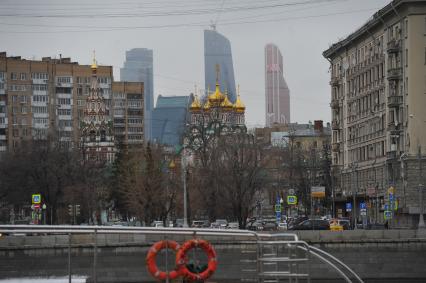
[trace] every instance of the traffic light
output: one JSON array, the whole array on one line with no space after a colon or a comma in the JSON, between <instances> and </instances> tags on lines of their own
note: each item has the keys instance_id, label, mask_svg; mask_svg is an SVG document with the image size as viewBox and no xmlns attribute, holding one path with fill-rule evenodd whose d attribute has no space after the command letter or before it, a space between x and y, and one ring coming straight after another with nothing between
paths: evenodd
<instances>
[{"instance_id":1,"label":"traffic light","mask_svg":"<svg viewBox=\"0 0 426 283\"><path fill-rule=\"evenodd\" d=\"M78 216L80 215L80 205L75 205L75 215Z\"/></svg>"},{"instance_id":2,"label":"traffic light","mask_svg":"<svg viewBox=\"0 0 426 283\"><path fill-rule=\"evenodd\" d=\"M73 205L68 205L68 212L70 216L73 216L74 212L73 214L74 211L73 210Z\"/></svg>"}]
</instances>

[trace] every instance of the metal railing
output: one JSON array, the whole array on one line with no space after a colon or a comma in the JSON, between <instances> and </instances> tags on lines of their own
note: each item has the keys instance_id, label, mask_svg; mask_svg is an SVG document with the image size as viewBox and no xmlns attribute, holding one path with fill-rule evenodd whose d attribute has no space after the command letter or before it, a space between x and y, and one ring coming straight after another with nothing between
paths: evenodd
<instances>
[{"instance_id":1,"label":"metal railing","mask_svg":"<svg viewBox=\"0 0 426 283\"><path fill-rule=\"evenodd\" d=\"M255 261L247 261L256 264L255 270L256 274L250 281L257 282L280 282L280 279L285 278L292 282L298 282L302 278L309 282L311 278L311 268L310 267L313 256L336 272L347 282L358 282L363 283L363 280L351 269L340 260L328 253L315 247L311 246L306 242L300 240L296 234L290 233L258 233L253 231L228 229L230 230L189 228L174 228L130 227L88 226L80 226L60 225L56 226L44 225L0 225L0 235L68 235L67 253L68 257L68 281L72 282L71 254L72 244L72 235L93 234L93 272L91 280L96 283L98 282L97 276L98 254L98 235L103 234L130 234L153 235L167 236L169 238L175 236L189 236L195 238L201 236L246 237L253 242L256 248L256 257ZM278 268L280 263L286 263L289 269L284 271ZM306 272L300 273L298 268L301 263L305 264ZM270 271L265 271L266 265L272 265L276 267L276 270ZM305 252L302 256L297 256L294 252L297 248ZM287 249L287 256L279 255L279 251ZM265 250L265 246L271 247L272 253L268 254Z\"/></svg>"}]
</instances>

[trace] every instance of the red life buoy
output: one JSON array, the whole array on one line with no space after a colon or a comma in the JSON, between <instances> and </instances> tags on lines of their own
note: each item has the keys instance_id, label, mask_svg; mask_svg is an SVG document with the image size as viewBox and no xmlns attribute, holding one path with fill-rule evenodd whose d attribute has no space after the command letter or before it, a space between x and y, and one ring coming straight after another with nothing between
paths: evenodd
<instances>
[{"instance_id":1,"label":"red life buoy","mask_svg":"<svg viewBox=\"0 0 426 283\"><path fill-rule=\"evenodd\" d=\"M176 252L180 249L179 243L172 241L164 240L166 241L161 241L154 243L152 247L150 248L146 257L146 262L147 268L150 274L155 278L159 280L176 279L180 274L177 268L169 272L160 271L156 263L156 256L160 250L167 248L171 249Z\"/></svg>"},{"instance_id":2,"label":"red life buoy","mask_svg":"<svg viewBox=\"0 0 426 283\"><path fill-rule=\"evenodd\" d=\"M180 274L187 279L191 281L200 280L205 280L212 276L216 269L217 268L216 253L214 249L210 243L204 240L193 239L186 242L181 246L176 255L176 265L178 269ZM207 269L199 273L194 273L188 270L186 263L187 263L186 256L187 252L191 249L196 247L199 247L205 251L208 257L208 264Z\"/></svg>"}]
</instances>

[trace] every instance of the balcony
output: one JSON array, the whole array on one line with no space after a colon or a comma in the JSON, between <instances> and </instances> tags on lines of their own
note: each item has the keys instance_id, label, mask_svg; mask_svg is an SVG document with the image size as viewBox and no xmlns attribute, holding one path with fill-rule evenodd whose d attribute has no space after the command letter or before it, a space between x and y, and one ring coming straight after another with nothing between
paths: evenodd
<instances>
[{"instance_id":1,"label":"balcony","mask_svg":"<svg viewBox=\"0 0 426 283\"><path fill-rule=\"evenodd\" d=\"M402 75L402 68L400 67L396 67L398 68L394 68L388 69L387 79L390 80L397 80L401 79Z\"/></svg>"},{"instance_id":2,"label":"balcony","mask_svg":"<svg viewBox=\"0 0 426 283\"><path fill-rule=\"evenodd\" d=\"M396 53L400 51L401 51L401 45L402 47L401 40L392 39L392 40L387 43L387 52L390 53Z\"/></svg>"},{"instance_id":3,"label":"balcony","mask_svg":"<svg viewBox=\"0 0 426 283\"><path fill-rule=\"evenodd\" d=\"M397 157L397 151L395 150L393 151L391 151L387 152L386 157L387 155L387 159L396 159Z\"/></svg>"},{"instance_id":4,"label":"balcony","mask_svg":"<svg viewBox=\"0 0 426 283\"><path fill-rule=\"evenodd\" d=\"M2 140L3 141L7 139L6 136L7 135L0 135L0 140Z\"/></svg>"},{"instance_id":5,"label":"balcony","mask_svg":"<svg viewBox=\"0 0 426 283\"><path fill-rule=\"evenodd\" d=\"M399 136L402 131L402 127L401 123L397 124L394 123L396 122L389 122L388 125L387 129L391 136Z\"/></svg>"},{"instance_id":6,"label":"balcony","mask_svg":"<svg viewBox=\"0 0 426 283\"><path fill-rule=\"evenodd\" d=\"M7 151L7 147L5 146L0 146L0 152L4 152Z\"/></svg>"},{"instance_id":7,"label":"balcony","mask_svg":"<svg viewBox=\"0 0 426 283\"><path fill-rule=\"evenodd\" d=\"M403 96L399 95L391 95L393 96L389 96L387 102L389 107L399 107L403 102Z\"/></svg>"},{"instance_id":8,"label":"balcony","mask_svg":"<svg viewBox=\"0 0 426 283\"><path fill-rule=\"evenodd\" d=\"M332 77L330 83L331 86L339 86L340 82L340 81L339 77Z\"/></svg>"},{"instance_id":9,"label":"balcony","mask_svg":"<svg viewBox=\"0 0 426 283\"><path fill-rule=\"evenodd\" d=\"M330 146L332 146L332 151L335 152L339 152L340 148L340 144L338 143L334 143Z\"/></svg>"},{"instance_id":10,"label":"balcony","mask_svg":"<svg viewBox=\"0 0 426 283\"><path fill-rule=\"evenodd\" d=\"M340 129L340 121L338 120L333 120L332 123L332 130L336 130Z\"/></svg>"},{"instance_id":11,"label":"balcony","mask_svg":"<svg viewBox=\"0 0 426 283\"><path fill-rule=\"evenodd\" d=\"M330 102L330 107L333 109L338 109L339 107L339 100L337 99L332 99L331 104Z\"/></svg>"}]
</instances>

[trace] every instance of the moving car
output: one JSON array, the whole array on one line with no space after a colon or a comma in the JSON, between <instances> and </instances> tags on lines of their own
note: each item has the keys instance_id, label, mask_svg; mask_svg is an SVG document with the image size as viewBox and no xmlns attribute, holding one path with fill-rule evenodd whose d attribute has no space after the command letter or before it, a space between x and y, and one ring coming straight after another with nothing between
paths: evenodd
<instances>
[{"instance_id":1,"label":"moving car","mask_svg":"<svg viewBox=\"0 0 426 283\"><path fill-rule=\"evenodd\" d=\"M328 221L327 220L313 219L308 219L289 228L289 230L330 230L330 225Z\"/></svg>"},{"instance_id":2,"label":"moving car","mask_svg":"<svg viewBox=\"0 0 426 283\"><path fill-rule=\"evenodd\" d=\"M211 228L225 229L227 227L228 223L226 219L217 219L216 221L211 224Z\"/></svg>"}]
</instances>

